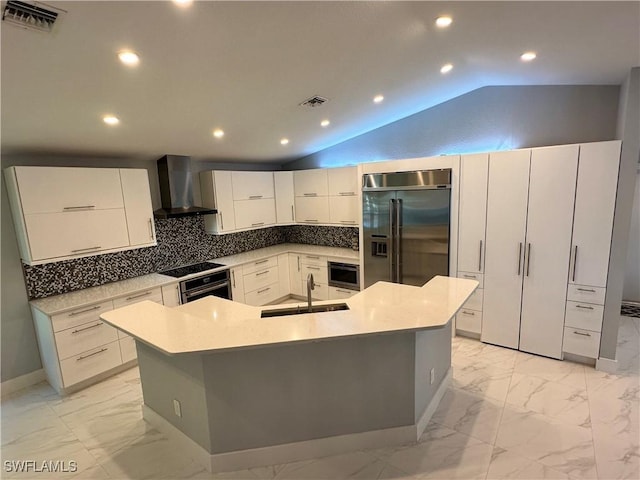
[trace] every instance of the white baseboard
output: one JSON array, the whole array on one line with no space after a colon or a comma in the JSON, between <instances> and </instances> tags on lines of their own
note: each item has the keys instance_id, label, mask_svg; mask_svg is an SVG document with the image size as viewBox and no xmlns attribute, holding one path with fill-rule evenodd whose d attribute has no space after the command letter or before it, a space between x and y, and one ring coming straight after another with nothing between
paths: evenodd
<instances>
[{"instance_id":1,"label":"white baseboard","mask_svg":"<svg viewBox=\"0 0 640 480\"><path fill-rule=\"evenodd\" d=\"M24 375L2 382L0 386L1 395L2 397L39 383L45 380L46 378L44 369L40 369Z\"/></svg>"},{"instance_id":2,"label":"white baseboard","mask_svg":"<svg viewBox=\"0 0 640 480\"><path fill-rule=\"evenodd\" d=\"M617 360L614 360L600 357L596 361L596 367L595 365L596 370L605 372L610 373L616 373L618 368Z\"/></svg>"},{"instance_id":3,"label":"white baseboard","mask_svg":"<svg viewBox=\"0 0 640 480\"><path fill-rule=\"evenodd\" d=\"M450 368L431 401L416 424L379 430L321 438L285 444L217 454L212 454L146 405L143 405L143 419L166 435L179 446L193 459L201 464L210 472L223 472L291 462L368 449L414 443L420 438L451 382L452 371Z\"/></svg>"}]
</instances>

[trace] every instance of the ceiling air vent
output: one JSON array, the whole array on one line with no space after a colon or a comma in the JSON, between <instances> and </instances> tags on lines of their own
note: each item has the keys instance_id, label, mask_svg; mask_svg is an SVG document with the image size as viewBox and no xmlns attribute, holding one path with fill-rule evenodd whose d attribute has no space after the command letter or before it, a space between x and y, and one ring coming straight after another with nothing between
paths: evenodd
<instances>
[{"instance_id":1,"label":"ceiling air vent","mask_svg":"<svg viewBox=\"0 0 640 480\"><path fill-rule=\"evenodd\" d=\"M39 2L26 3L21 1L9 0L6 3L3 13L2 20L8 23L23 27L29 29L47 32L51 32L54 25L60 14L64 13L64 11Z\"/></svg>"},{"instance_id":2,"label":"ceiling air vent","mask_svg":"<svg viewBox=\"0 0 640 480\"><path fill-rule=\"evenodd\" d=\"M316 95L308 99L301 103L300 102L300 106L308 107L312 107L313 108L318 107L322 105L328 101L328 99L323 97L319 96Z\"/></svg>"}]
</instances>

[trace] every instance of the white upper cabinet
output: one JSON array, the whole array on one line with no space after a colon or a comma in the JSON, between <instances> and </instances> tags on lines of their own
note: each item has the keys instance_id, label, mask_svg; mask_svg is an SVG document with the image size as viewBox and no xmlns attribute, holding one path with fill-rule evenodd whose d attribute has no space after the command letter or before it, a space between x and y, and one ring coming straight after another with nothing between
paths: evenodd
<instances>
[{"instance_id":1,"label":"white upper cabinet","mask_svg":"<svg viewBox=\"0 0 640 480\"><path fill-rule=\"evenodd\" d=\"M147 170L134 169L115 169L60 167L9 167L5 172L8 193L22 260L29 264L38 264L156 244Z\"/></svg>"},{"instance_id":2,"label":"white upper cabinet","mask_svg":"<svg viewBox=\"0 0 640 480\"><path fill-rule=\"evenodd\" d=\"M489 154L478 154L476 155L462 155L461 162L460 189L458 259L458 271L482 273L484 269L485 233L487 198Z\"/></svg>"},{"instance_id":3,"label":"white upper cabinet","mask_svg":"<svg viewBox=\"0 0 640 480\"><path fill-rule=\"evenodd\" d=\"M617 186L621 143L616 141L581 144L580 147L571 257L570 283L599 287L606 287Z\"/></svg>"},{"instance_id":4,"label":"white upper cabinet","mask_svg":"<svg viewBox=\"0 0 640 480\"><path fill-rule=\"evenodd\" d=\"M265 198L263 199L257 199L237 201L234 202L235 220L235 225L237 229L245 229L258 228L275 224L276 220L274 198Z\"/></svg>"},{"instance_id":5,"label":"white upper cabinet","mask_svg":"<svg viewBox=\"0 0 640 480\"><path fill-rule=\"evenodd\" d=\"M155 226L153 219L153 211L150 192L148 173L147 169L120 169L121 182L126 214L126 218L130 245L139 247L156 245Z\"/></svg>"},{"instance_id":6,"label":"white upper cabinet","mask_svg":"<svg viewBox=\"0 0 640 480\"><path fill-rule=\"evenodd\" d=\"M360 189L358 182L357 167L343 167L341 168L333 168L327 170L328 180L328 194L331 196L350 196L357 195Z\"/></svg>"},{"instance_id":7,"label":"white upper cabinet","mask_svg":"<svg viewBox=\"0 0 640 480\"><path fill-rule=\"evenodd\" d=\"M290 224L295 222L294 197L294 188L293 171L278 171L273 173L274 177L275 196L276 208L276 223L280 225Z\"/></svg>"},{"instance_id":8,"label":"white upper cabinet","mask_svg":"<svg viewBox=\"0 0 640 480\"><path fill-rule=\"evenodd\" d=\"M209 215L205 215L205 228L207 232L217 234L231 232L236 230L231 171L206 171L200 173L199 177L200 181L202 202L202 206L208 208L213 208L217 210L217 214Z\"/></svg>"},{"instance_id":9,"label":"white upper cabinet","mask_svg":"<svg viewBox=\"0 0 640 480\"><path fill-rule=\"evenodd\" d=\"M231 172L233 195L233 200L254 200L268 198L274 198L274 187L273 172L261 172L233 171Z\"/></svg>"},{"instance_id":10,"label":"white upper cabinet","mask_svg":"<svg viewBox=\"0 0 640 480\"><path fill-rule=\"evenodd\" d=\"M15 176L20 189L20 197L23 214L55 212L67 212L81 210L97 210L123 208L123 200L119 170L115 169L63 167L14 167Z\"/></svg>"},{"instance_id":11,"label":"white upper cabinet","mask_svg":"<svg viewBox=\"0 0 640 480\"><path fill-rule=\"evenodd\" d=\"M329 196L329 203L330 223L348 226L357 226L359 210L361 208L358 196Z\"/></svg>"},{"instance_id":12,"label":"white upper cabinet","mask_svg":"<svg viewBox=\"0 0 640 480\"><path fill-rule=\"evenodd\" d=\"M327 196L329 191L328 184L328 175L326 169L312 169L310 170L302 170L294 172L294 181L295 197Z\"/></svg>"},{"instance_id":13,"label":"white upper cabinet","mask_svg":"<svg viewBox=\"0 0 640 480\"><path fill-rule=\"evenodd\" d=\"M316 224L325 224L330 223L330 218L328 198L326 197L296 197L296 206L295 210L296 218L297 223Z\"/></svg>"}]
</instances>

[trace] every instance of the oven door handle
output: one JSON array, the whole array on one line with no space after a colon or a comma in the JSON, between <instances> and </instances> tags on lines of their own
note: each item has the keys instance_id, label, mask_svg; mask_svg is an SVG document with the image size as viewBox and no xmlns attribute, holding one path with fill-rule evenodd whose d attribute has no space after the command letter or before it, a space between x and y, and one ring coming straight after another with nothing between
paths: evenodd
<instances>
[{"instance_id":1,"label":"oven door handle","mask_svg":"<svg viewBox=\"0 0 640 480\"><path fill-rule=\"evenodd\" d=\"M188 298L212 291L218 290L229 286L229 281L225 281L219 283L196 289L184 292L184 297Z\"/></svg>"}]
</instances>

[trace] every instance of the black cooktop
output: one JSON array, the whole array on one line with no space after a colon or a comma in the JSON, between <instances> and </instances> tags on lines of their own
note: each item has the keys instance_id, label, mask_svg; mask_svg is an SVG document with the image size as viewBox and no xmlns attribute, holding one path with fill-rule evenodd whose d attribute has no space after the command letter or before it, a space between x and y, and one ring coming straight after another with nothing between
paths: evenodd
<instances>
[{"instance_id":1,"label":"black cooktop","mask_svg":"<svg viewBox=\"0 0 640 480\"><path fill-rule=\"evenodd\" d=\"M225 265L216 263L208 262L199 263L180 267L177 268L159 272L161 274L162 274L178 278L193 274L198 273L205 271L214 269L220 267L224 267Z\"/></svg>"}]
</instances>

